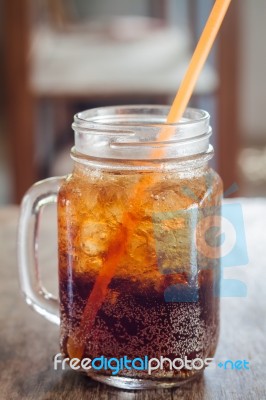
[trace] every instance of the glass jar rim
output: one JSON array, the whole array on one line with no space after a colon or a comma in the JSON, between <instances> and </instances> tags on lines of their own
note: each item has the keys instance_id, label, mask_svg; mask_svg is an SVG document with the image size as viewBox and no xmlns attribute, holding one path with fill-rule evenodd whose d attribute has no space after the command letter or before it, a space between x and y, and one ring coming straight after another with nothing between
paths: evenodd
<instances>
[{"instance_id":1,"label":"glass jar rim","mask_svg":"<svg viewBox=\"0 0 266 400\"><path fill-rule=\"evenodd\" d=\"M184 127L194 125L201 125L209 123L210 116L208 112L204 110L190 107L186 109L183 116L180 121L173 123L166 123L165 121L170 110L170 106L164 105L152 105L146 104L144 105L135 105L107 106L89 109L79 112L74 115L74 121L72 125L73 130L79 129L98 130L102 130L103 132L115 130L121 130L121 119L123 119L129 115L138 115L138 123L131 125L127 122L124 126L123 131L125 131L125 126L127 127L127 131L135 131L136 125L145 127L145 129L153 125L150 118L159 116L163 119L156 121L156 127ZM145 118L140 120L140 116L144 116L149 113L149 120ZM119 114L116 112L119 108Z\"/></svg>"},{"instance_id":2,"label":"glass jar rim","mask_svg":"<svg viewBox=\"0 0 266 400\"><path fill-rule=\"evenodd\" d=\"M166 123L167 117L170 107L163 105L125 105L121 106L115 106L101 107L83 111L76 114L72 126L75 132L75 151L83 155L100 158L145 160L150 159L170 159L191 156L198 154L203 154L210 150L209 145L209 138L211 134L211 129L209 125L210 116L206 111L199 109L191 108L187 108L181 120L178 122L171 124ZM161 135L162 129L170 129L166 138ZM153 150L160 149L157 153Z\"/></svg>"}]
</instances>

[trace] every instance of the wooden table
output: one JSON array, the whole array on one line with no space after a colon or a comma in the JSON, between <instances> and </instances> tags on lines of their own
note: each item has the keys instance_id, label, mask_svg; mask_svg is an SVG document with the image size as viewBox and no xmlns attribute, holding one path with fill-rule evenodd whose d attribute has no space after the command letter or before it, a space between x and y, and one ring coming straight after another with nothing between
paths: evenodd
<instances>
[{"instance_id":1,"label":"wooden table","mask_svg":"<svg viewBox=\"0 0 266 400\"><path fill-rule=\"evenodd\" d=\"M16 259L16 234L18 211L16 207L3 208L0 212L0 245L1 265L0 300L0 400L73 400L98 399L149 400L154 399L173 400L178 399L187 400L200 399L217 400L228 399L261 400L266 399L266 375L264 361L266 357L266 261L265 253L266 243L265 223L266 200L241 200L245 219L248 250L250 262L247 266L229 268L224 272L225 276L241 280L246 283L248 292L246 298L223 298L221 302L221 336L215 359L218 361L228 359L247 359L250 363L250 370L224 370L219 368L207 369L201 379L180 388L170 390L146 391L123 391L95 383L75 371L53 371L53 355L59 352L58 339L58 328L30 310L23 300L18 287ZM51 249L51 242L55 240L55 230L51 218L45 218L43 229L42 240L50 246L42 246L42 262L46 269L44 279L48 278L55 285L55 278L51 279L52 272L56 275L54 254L55 248ZM54 269L49 271L48 264Z\"/></svg>"}]
</instances>

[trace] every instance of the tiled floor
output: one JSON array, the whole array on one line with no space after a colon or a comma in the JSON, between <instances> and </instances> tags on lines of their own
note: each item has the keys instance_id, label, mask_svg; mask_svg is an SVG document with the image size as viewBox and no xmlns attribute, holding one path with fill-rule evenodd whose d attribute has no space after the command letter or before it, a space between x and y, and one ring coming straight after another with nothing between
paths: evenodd
<instances>
[{"instance_id":1,"label":"tiled floor","mask_svg":"<svg viewBox=\"0 0 266 400\"><path fill-rule=\"evenodd\" d=\"M241 178L242 176L241 194L248 197L266 197L266 144L259 146L249 146L245 148L241 151L239 156L238 163Z\"/></svg>"}]
</instances>

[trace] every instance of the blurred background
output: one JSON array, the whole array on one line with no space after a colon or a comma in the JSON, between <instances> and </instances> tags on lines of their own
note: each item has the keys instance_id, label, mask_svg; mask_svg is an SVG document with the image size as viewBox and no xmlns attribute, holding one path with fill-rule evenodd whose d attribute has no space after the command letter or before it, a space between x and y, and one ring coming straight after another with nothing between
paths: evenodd
<instances>
[{"instance_id":1,"label":"blurred background","mask_svg":"<svg viewBox=\"0 0 266 400\"><path fill-rule=\"evenodd\" d=\"M73 133L71 129L73 114L87 108L115 104L145 103L156 104L170 104L183 76L198 38L213 4L211 0L0 0L0 204L17 203L30 185L35 181L49 176L65 174L71 171L69 151L73 143ZM266 1L233 0L214 49L201 75L190 105L208 110L212 117L213 134L212 141L217 151L213 164L224 180L226 191L233 183L239 186L236 196L266 196L266 85L264 76L266 68L266 52L263 40L266 36Z\"/></svg>"}]
</instances>

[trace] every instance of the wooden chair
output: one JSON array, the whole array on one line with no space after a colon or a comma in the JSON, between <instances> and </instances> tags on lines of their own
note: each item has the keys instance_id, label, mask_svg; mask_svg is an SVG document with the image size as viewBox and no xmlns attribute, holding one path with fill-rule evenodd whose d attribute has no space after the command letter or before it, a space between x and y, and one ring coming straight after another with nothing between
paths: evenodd
<instances>
[{"instance_id":1,"label":"wooden chair","mask_svg":"<svg viewBox=\"0 0 266 400\"><path fill-rule=\"evenodd\" d=\"M70 101L88 98L87 94L59 91L47 93L37 93L32 89L31 76L32 68L29 55L32 16L30 0L21 1L17 0L4 0L5 24L5 57L6 71L5 78L7 130L9 139L14 177L14 201L19 202L27 189L33 182L40 178L38 162L36 158L35 133L34 120L40 99L44 98L48 99ZM237 180L236 169L236 158L238 146L238 126L237 85L238 17L239 0L235 0L232 4L222 29L218 46L218 68L222 82L218 91L219 104L218 109L218 168L226 187ZM147 97L147 92L140 93L112 92L106 94L97 89L89 94L92 99L99 98L107 103L110 99L119 98L123 95L125 99ZM154 9L154 13L166 14L166 1L157 1ZM57 9L55 13L57 19L63 26L61 10ZM168 94L160 92L150 94L157 97L159 101Z\"/></svg>"}]
</instances>

